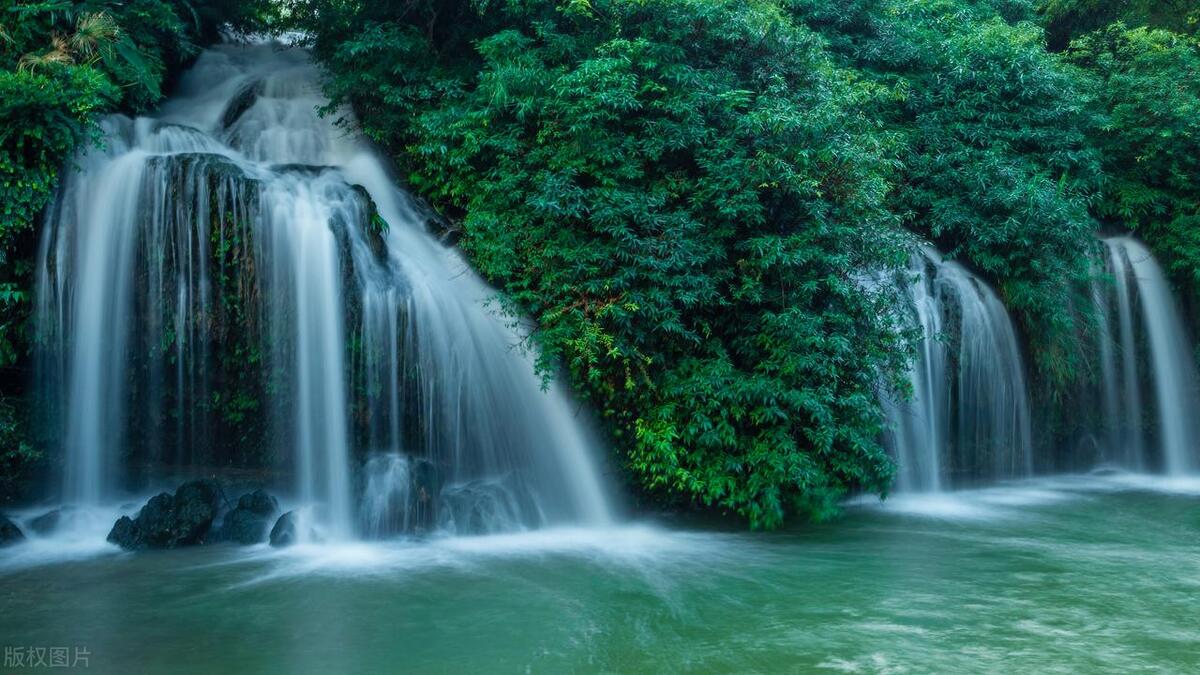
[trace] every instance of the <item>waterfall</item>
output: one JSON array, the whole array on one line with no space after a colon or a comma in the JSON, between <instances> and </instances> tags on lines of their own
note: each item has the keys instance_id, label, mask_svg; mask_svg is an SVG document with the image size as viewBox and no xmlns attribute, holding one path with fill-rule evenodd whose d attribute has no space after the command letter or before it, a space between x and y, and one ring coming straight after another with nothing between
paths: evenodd
<instances>
[{"instance_id":1,"label":"waterfall","mask_svg":"<svg viewBox=\"0 0 1200 675\"><path fill-rule=\"evenodd\" d=\"M441 245L425 228L427 218L395 184L369 144L316 112L326 102L319 90L320 74L305 51L270 45L222 45L204 52L157 115L133 119L115 115L104 122L104 148L82 152L47 217L37 269L37 370L47 418L65 453L63 501L90 505L117 498L126 475L143 466L170 466L182 476L206 467L245 461L283 469L295 499L310 508L317 535L329 539L416 531L487 532L565 523L601 524L610 516L589 437L567 393L554 381L544 387L520 323L491 307L495 294L454 250Z\"/></svg>"},{"instance_id":2,"label":"waterfall","mask_svg":"<svg viewBox=\"0 0 1200 675\"><path fill-rule=\"evenodd\" d=\"M1169 475L1181 475L1197 471L1200 438L1197 427L1200 402L1195 362L1186 337L1180 314L1163 271L1144 245L1128 236L1105 239L1106 269L1113 282L1109 290L1094 284L1093 292L1100 326L1100 385L1108 433L1108 459L1134 469L1146 469L1156 458L1149 456L1143 417L1143 383L1150 382L1157 419L1157 464Z\"/></svg>"},{"instance_id":3,"label":"waterfall","mask_svg":"<svg viewBox=\"0 0 1200 675\"><path fill-rule=\"evenodd\" d=\"M882 401L889 424L886 444L899 465L897 488L902 491L935 491L958 484L1031 475L1033 471L1030 408L1024 369L1014 327L998 295L958 263L942 260L934 251L927 249L914 256L906 277L900 280L912 329L918 338L908 374L913 396L904 402L886 394Z\"/></svg>"}]
</instances>

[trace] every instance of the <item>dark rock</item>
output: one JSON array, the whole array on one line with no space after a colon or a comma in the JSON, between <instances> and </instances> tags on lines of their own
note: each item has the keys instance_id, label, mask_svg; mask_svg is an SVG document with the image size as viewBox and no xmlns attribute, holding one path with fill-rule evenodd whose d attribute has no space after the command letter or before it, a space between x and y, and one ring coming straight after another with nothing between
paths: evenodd
<instances>
[{"instance_id":1,"label":"dark rock","mask_svg":"<svg viewBox=\"0 0 1200 675\"><path fill-rule=\"evenodd\" d=\"M309 177L316 177L327 171L336 170L332 166L295 163L282 163L270 165L271 170L277 173L294 173Z\"/></svg>"},{"instance_id":2,"label":"dark rock","mask_svg":"<svg viewBox=\"0 0 1200 675\"><path fill-rule=\"evenodd\" d=\"M260 81L253 81L242 87L231 100L222 115L222 127L228 129L248 110L256 103L262 86Z\"/></svg>"},{"instance_id":3,"label":"dark rock","mask_svg":"<svg viewBox=\"0 0 1200 675\"><path fill-rule=\"evenodd\" d=\"M24 535L18 527L10 520L0 514L0 547L6 546L17 543L25 539Z\"/></svg>"},{"instance_id":4,"label":"dark rock","mask_svg":"<svg viewBox=\"0 0 1200 675\"><path fill-rule=\"evenodd\" d=\"M241 496L238 502L237 507L226 514L222 526L222 538L246 545L261 543L267 539L272 519L279 511L277 500L261 489Z\"/></svg>"},{"instance_id":5,"label":"dark rock","mask_svg":"<svg viewBox=\"0 0 1200 675\"><path fill-rule=\"evenodd\" d=\"M174 522L173 512L174 502L173 497L167 493L160 493L148 501L134 521L136 531L133 536L138 545L133 548L169 548Z\"/></svg>"},{"instance_id":6,"label":"dark rock","mask_svg":"<svg viewBox=\"0 0 1200 675\"><path fill-rule=\"evenodd\" d=\"M269 537L270 545L274 547L282 547L289 546L296 543L297 535L297 528L295 512L290 511L280 516L271 531Z\"/></svg>"},{"instance_id":7,"label":"dark rock","mask_svg":"<svg viewBox=\"0 0 1200 675\"><path fill-rule=\"evenodd\" d=\"M263 490L260 489L253 492L245 494L240 497L237 505L237 509L244 510L265 517L270 517L279 512L279 506L276 499Z\"/></svg>"},{"instance_id":8,"label":"dark rock","mask_svg":"<svg viewBox=\"0 0 1200 675\"><path fill-rule=\"evenodd\" d=\"M410 506L415 530L419 532L429 531L433 529L435 525L437 501L442 491L442 482L441 473L434 462L424 459L419 459L412 464L412 487L411 496L412 502Z\"/></svg>"},{"instance_id":9,"label":"dark rock","mask_svg":"<svg viewBox=\"0 0 1200 675\"><path fill-rule=\"evenodd\" d=\"M29 524L29 529L33 532L39 535L47 535L58 529L67 508L63 507L52 510L33 519Z\"/></svg>"},{"instance_id":10,"label":"dark rock","mask_svg":"<svg viewBox=\"0 0 1200 675\"><path fill-rule=\"evenodd\" d=\"M107 541L127 550L142 548L137 527L132 519L127 516L122 516L114 525L107 537Z\"/></svg>"},{"instance_id":11,"label":"dark rock","mask_svg":"<svg viewBox=\"0 0 1200 675\"><path fill-rule=\"evenodd\" d=\"M174 498L175 521L173 546L198 544L203 542L217 514L220 489L213 481L192 481L181 486L177 491Z\"/></svg>"},{"instance_id":12,"label":"dark rock","mask_svg":"<svg viewBox=\"0 0 1200 675\"><path fill-rule=\"evenodd\" d=\"M179 488L173 496L167 493L162 493L150 499L134 520L124 517L117 521L107 540L128 549L157 548L173 548L204 543L217 513L219 488L213 481L200 480L186 483Z\"/></svg>"}]
</instances>

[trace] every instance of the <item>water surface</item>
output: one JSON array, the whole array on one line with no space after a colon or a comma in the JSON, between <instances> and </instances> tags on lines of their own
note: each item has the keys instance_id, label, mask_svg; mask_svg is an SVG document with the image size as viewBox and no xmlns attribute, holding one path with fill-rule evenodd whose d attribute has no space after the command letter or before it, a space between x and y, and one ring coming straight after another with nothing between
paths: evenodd
<instances>
[{"instance_id":1,"label":"water surface","mask_svg":"<svg viewBox=\"0 0 1200 675\"><path fill-rule=\"evenodd\" d=\"M1200 670L1200 481L1111 476L1046 479L986 490L850 505L844 518L826 525L766 534L730 533L641 524L602 530L553 530L484 537L275 550L226 546L164 552L124 553L102 546L65 551L52 541L35 541L0 553L0 641L6 645L87 646L93 672L348 673L446 671L504 672L626 671L1031 672L1195 672Z\"/></svg>"}]
</instances>

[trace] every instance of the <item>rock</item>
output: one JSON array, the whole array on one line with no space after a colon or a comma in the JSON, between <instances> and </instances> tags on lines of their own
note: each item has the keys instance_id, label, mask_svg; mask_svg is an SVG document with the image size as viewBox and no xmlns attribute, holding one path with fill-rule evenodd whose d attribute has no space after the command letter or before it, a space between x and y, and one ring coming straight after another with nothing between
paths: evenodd
<instances>
[{"instance_id":1,"label":"rock","mask_svg":"<svg viewBox=\"0 0 1200 675\"><path fill-rule=\"evenodd\" d=\"M237 509L244 510L267 518L279 512L279 506L276 499L263 490L260 489L253 492L242 495L239 499Z\"/></svg>"},{"instance_id":2,"label":"rock","mask_svg":"<svg viewBox=\"0 0 1200 675\"><path fill-rule=\"evenodd\" d=\"M222 127L228 129L248 110L255 104L258 99L261 88L261 81L254 81L242 87L231 100L222 116Z\"/></svg>"},{"instance_id":3,"label":"rock","mask_svg":"<svg viewBox=\"0 0 1200 675\"><path fill-rule=\"evenodd\" d=\"M432 530L435 526L437 501L442 491L441 473L433 462L425 459L421 459L414 462L412 469L411 511L414 530L418 532L426 532Z\"/></svg>"},{"instance_id":4,"label":"rock","mask_svg":"<svg viewBox=\"0 0 1200 675\"><path fill-rule=\"evenodd\" d=\"M219 488L213 481L200 480L184 483L174 494L162 493L150 499L134 520L124 516L116 522L107 540L127 549L139 549L148 548L163 549L202 544L204 543L217 513Z\"/></svg>"},{"instance_id":5,"label":"rock","mask_svg":"<svg viewBox=\"0 0 1200 675\"><path fill-rule=\"evenodd\" d=\"M66 510L66 506L52 510L33 519L29 524L29 529L33 532L39 535L47 535L58 529Z\"/></svg>"},{"instance_id":6,"label":"rock","mask_svg":"<svg viewBox=\"0 0 1200 675\"><path fill-rule=\"evenodd\" d=\"M289 546L296 543L297 535L297 528L295 512L290 511L280 516L271 531L269 537L270 545L274 547L282 547Z\"/></svg>"},{"instance_id":7,"label":"rock","mask_svg":"<svg viewBox=\"0 0 1200 675\"><path fill-rule=\"evenodd\" d=\"M139 545L135 548L170 548L174 524L174 500L171 494L161 493L150 499L140 512L134 522L136 530L135 539Z\"/></svg>"},{"instance_id":8,"label":"rock","mask_svg":"<svg viewBox=\"0 0 1200 675\"><path fill-rule=\"evenodd\" d=\"M122 516L114 525L107 537L107 541L117 545L126 550L131 550L141 548L141 544L138 534L137 527L132 519L127 516Z\"/></svg>"},{"instance_id":9,"label":"rock","mask_svg":"<svg viewBox=\"0 0 1200 675\"><path fill-rule=\"evenodd\" d=\"M222 526L222 538L246 545L261 543L267 539L272 519L279 511L278 501L261 489L241 496L236 508L226 513Z\"/></svg>"},{"instance_id":10,"label":"rock","mask_svg":"<svg viewBox=\"0 0 1200 675\"><path fill-rule=\"evenodd\" d=\"M18 527L10 520L0 514L0 547L11 545L19 542L25 539L24 535Z\"/></svg>"},{"instance_id":11,"label":"rock","mask_svg":"<svg viewBox=\"0 0 1200 675\"><path fill-rule=\"evenodd\" d=\"M173 535L173 544L177 546L203 543L217 514L220 491L219 486L214 482L205 480L186 483L177 490L174 498L175 524Z\"/></svg>"}]
</instances>

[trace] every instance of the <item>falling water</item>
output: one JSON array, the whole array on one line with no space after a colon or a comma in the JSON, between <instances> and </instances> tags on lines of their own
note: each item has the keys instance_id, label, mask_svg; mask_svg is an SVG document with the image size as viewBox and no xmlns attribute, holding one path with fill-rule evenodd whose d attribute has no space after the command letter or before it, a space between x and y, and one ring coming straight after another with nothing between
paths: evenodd
<instances>
[{"instance_id":1,"label":"falling water","mask_svg":"<svg viewBox=\"0 0 1200 675\"><path fill-rule=\"evenodd\" d=\"M1153 464L1148 452L1143 419L1143 382L1150 381L1157 418L1158 449L1162 470L1174 476L1196 471L1200 442L1196 418L1200 411L1196 369L1180 316L1163 271L1145 246L1128 236L1105 239L1107 271L1113 282L1109 293L1097 285L1094 292L1100 323L1100 350L1101 390L1108 433L1108 458L1134 469L1141 469ZM1148 370L1143 364L1142 354L1148 357ZM1139 308L1141 316L1140 328L1135 315Z\"/></svg>"},{"instance_id":2,"label":"falling water","mask_svg":"<svg viewBox=\"0 0 1200 675\"><path fill-rule=\"evenodd\" d=\"M904 284L913 328L919 338L908 374L913 396L906 402L884 396L884 406L891 430L886 441L900 467L897 487L902 491L937 491L952 484L1030 475L1033 469L1029 402L1024 370L1014 328L1000 300L993 291L957 263L942 260L935 252L927 249L915 256Z\"/></svg>"},{"instance_id":3,"label":"falling water","mask_svg":"<svg viewBox=\"0 0 1200 675\"><path fill-rule=\"evenodd\" d=\"M338 539L363 531L491 531L559 523L602 523L609 509L585 432L567 395L556 383L543 388L519 325L488 307L494 294L453 250L440 245L424 228L426 219L394 183L370 146L316 113L323 104L317 71L304 51L268 45L224 45L205 52L158 115L134 120L117 116L105 122L104 148L83 153L49 216L40 254L37 313L40 381L65 454L64 501L91 505L116 496L125 460L171 463L181 470L225 462L260 445L295 475L295 497L311 507L322 536Z\"/></svg>"}]
</instances>

